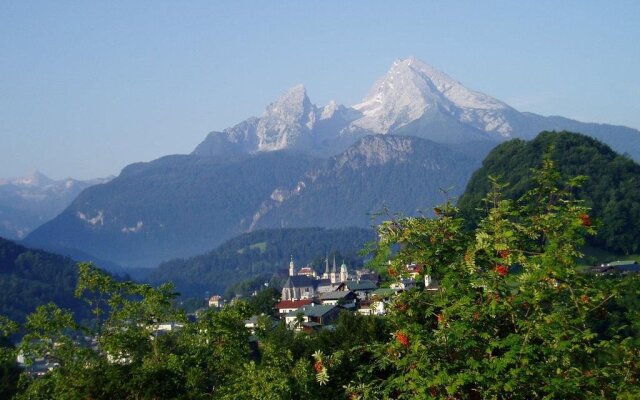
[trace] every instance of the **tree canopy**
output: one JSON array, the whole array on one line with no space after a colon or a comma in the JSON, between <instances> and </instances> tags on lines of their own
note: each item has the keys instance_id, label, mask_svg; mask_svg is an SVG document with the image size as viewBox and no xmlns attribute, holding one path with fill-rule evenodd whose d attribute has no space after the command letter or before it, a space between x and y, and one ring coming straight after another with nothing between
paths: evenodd
<instances>
[{"instance_id":1,"label":"tree canopy","mask_svg":"<svg viewBox=\"0 0 640 400\"><path fill-rule=\"evenodd\" d=\"M580 175L588 177L582 186L573 188L576 198L584 201L586 206L590 207L592 220L599 227L597 235L589 238L590 243L615 252L632 253L640 253L640 170L640 166L627 156L617 154L606 145L592 138L579 134L567 132L542 132L533 141L513 140L502 144L494 149L483 162L482 167L475 172L458 204L470 226L475 226L488 212L482 201L491 189L490 176L497 177L508 185L501 190L504 197L513 200L518 199L535 186L536 182L530 171L540 165L545 154L554 159L556 168L564 179Z\"/></svg>"}]
</instances>

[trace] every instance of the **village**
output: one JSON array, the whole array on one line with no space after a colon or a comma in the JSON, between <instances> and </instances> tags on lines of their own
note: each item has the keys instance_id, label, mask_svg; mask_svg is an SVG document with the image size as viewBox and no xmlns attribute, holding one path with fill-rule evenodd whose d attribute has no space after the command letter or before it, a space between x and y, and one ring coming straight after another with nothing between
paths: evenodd
<instances>
[{"instance_id":1,"label":"village","mask_svg":"<svg viewBox=\"0 0 640 400\"><path fill-rule=\"evenodd\" d=\"M325 258L325 266L324 273L320 275L310 266L305 266L297 270L292 256L288 268L288 275L281 291L280 301L274 306L273 313L268 316L255 315L245 321L245 326L253 333L261 316L270 318L274 324L283 321L289 329L310 333L323 329L331 329L341 312L353 312L361 315L386 315L388 305L398 293L415 287L430 291L439 291L439 283L426 274L422 279L422 266L417 264L407 265L405 273L399 274L396 280L385 287L381 287L380 275L376 272L366 269L356 269L351 272L344 262L338 267L335 258L330 266L329 257ZM223 297L215 294L209 300L209 307L220 308L225 304Z\"/></svg>"}]
</instances>

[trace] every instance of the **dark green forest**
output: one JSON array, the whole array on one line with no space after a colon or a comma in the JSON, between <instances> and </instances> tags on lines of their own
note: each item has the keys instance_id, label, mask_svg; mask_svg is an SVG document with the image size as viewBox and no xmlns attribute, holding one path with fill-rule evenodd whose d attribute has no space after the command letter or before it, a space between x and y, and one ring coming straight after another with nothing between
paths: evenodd
<instances>
[{"instance_id":1,"label":"dark green forest","mask_svg":"<svg viewBox=\"0 0 640 400\"><path fill-rule=\"evenodd\" d=\"M39 250L28 249L8 240L0 238L0 314L17 321L24 321L25 316L34 311L36 307L49 302L53 302L64 308L73 310L79 318L89 316L89 311L84 303L73 296L77 281L77 274L76 262L69 258Z\"/></svg>"},{"instance_id":2,"label":"dark green forest","mask_svg":"<svg viewBox=\"0 0 640 400\"><path fill-rule=\"evenodd\" d=\"M297 268L310 264L322 271L325 255L331 258L335 255L340 263L344 260L351 267L362 267L362 258L359 253L367 243L375 239L373 230L357 228L328 229L322 228L296 228L294 229L267 229L241 235L228 241L209 253L191 258L174 260L163 263L146 279L152 283L157 284L170 281L174 283L178 291L185 296L203 296L205 292L223 294L228 287L243 281L252 280L258 282L268 282L278 271L285 275L292 255Z\"/></svg>"},{"instance_id":3,"label":"dark green forest","mask_svg":"<svg viewBox=\"0 0 640 400\"><path fill-rule=\"evenodd\" d=\"M510 199L517 199L534 187L535 183L531 171L540 165L545 154L552 158L562 178L585 176L586 180L582 186L574 189L574 195L592 209L591 218L598 227L597 236L588 239L589 243L615 252L628 254L640 252L640 166L627 156L617 154L606 145L592 138L579 134L567 132L542 132L533 141L512 140L498 146L487 156L480 169L475 172L458 204L472 227L487 214L487 205L482 201L491 189L489 175L508 185L503 190L503 195ZM534 197L528 201L535 201Z\"/></svg>"}]
</instances>

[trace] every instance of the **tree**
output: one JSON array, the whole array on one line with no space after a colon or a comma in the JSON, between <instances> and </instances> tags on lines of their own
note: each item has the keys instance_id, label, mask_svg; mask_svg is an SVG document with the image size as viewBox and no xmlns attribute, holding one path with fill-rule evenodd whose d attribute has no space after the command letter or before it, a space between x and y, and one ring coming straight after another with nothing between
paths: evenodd
<instances>
[{"instance_id":1,"label":"tree","mask_svg":"<svg viewBox=\"0 0 640 400\"><path fill-rule=\"evenodd\" d=\"M570 195L585 178L579 177L563 182L550 159L545 159L542 169L532 172L537 185L518 201L504 200L501 196L502 185L492 179L492 188L485 200L489 212L472 234L465 233L458 209L449 204L434 209L435 218L405 218L384 223L378 228L381 263L386 265L386 256L398 247L388 268L399 271L411 261L425 265L424 272L439 280L441 289L436 293L414 290L403 293L396 300L389 318L395 332L386 343L373 345L376 356L374 367L362 366L347 390L356 398L454 398L458 399L631 398L639 397L640 359L638 324L629 322L639 311L610 312L623 302L625 291L632 289L638 295L638 277L608 279L578 272L575 265L585 235L595 233L586 207Z\"/></svg>"}]
</instances>

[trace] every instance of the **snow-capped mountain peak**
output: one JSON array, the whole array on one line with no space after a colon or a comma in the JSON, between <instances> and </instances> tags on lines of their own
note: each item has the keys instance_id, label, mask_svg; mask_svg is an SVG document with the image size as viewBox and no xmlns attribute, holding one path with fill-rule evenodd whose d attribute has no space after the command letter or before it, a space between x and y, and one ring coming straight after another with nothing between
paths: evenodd
<instances>
[{"instance_id":1,"label":"snow-capped mountain peak","mask_svg":"<svg viewBox=\"0 0 640 400\"><path fill-rule=\"evenodd\" d=\"M495 132L501 135L510 134L510 128L505 119L499 117L501 111L509 109L507 105L489 96L468 89L459 82L433 67L413 57L395 61L388 72L374 84L369 94L359 103L352 107L361 112L364 117L352 123L354 127L379 133L387 133L419 119L430 110L441 112L454 117L462 122L473 125L487 132Z\"/></svg>"},{"instance_id":2,"label":"snow-capped mountain peak","mask_svg":"<svg viewBox=\"0 0 640 400\"><path fill-rule=\"evenodd\" d=\"M300 139L300 137L311 130L316 121L317 108L309 101L304 85L296 85L290 89L276 101L268 105L264 114L258 123L256 130L256 134L258 138L258 151L269 151L287 148Z\"/></svg>"},{"instance_id":3,"label":"snow-capped mountain peak","mask_svg":"<svg viewBox=\"0 0 640 400\"><path fill-rule=\"evenodd\" d=\"M35 170L24 177L15 179L11 182L15 185L21 186L38 187L42 187L56 183L56 182L39 171Z\"/></svg>"},{"instance_id":4,"label":"snow-capped mountain peak","mask_svg":"<svg viewBox=\"0 0 640 400\"><path fill-rule=\"evenodd\" d=\"M221 132L212 132L192 153L203 156L225 156L287 149L321 156L337 154L363 136L374 134L410 135L425 138L438 143L463 144L481 141L497 142L515 137L530 138L543 130L577 129L574 121L556 117L550 118L530 113L522 113L495 98L467 88L460 82L440 70L413 57L395 60L384 76L377 80L367 95L351 108L332 101L323 107L318 107L311 103L304 85L296 85L285 92L280 98L268 105L262 117L248 119ZM603 135L596 126L584 131L598 137ZM627 144L615 139L621 146L615 150L626 151ZM637 140L636 130L631 130L631 141Z\"/></svg>"}]
</instances>

